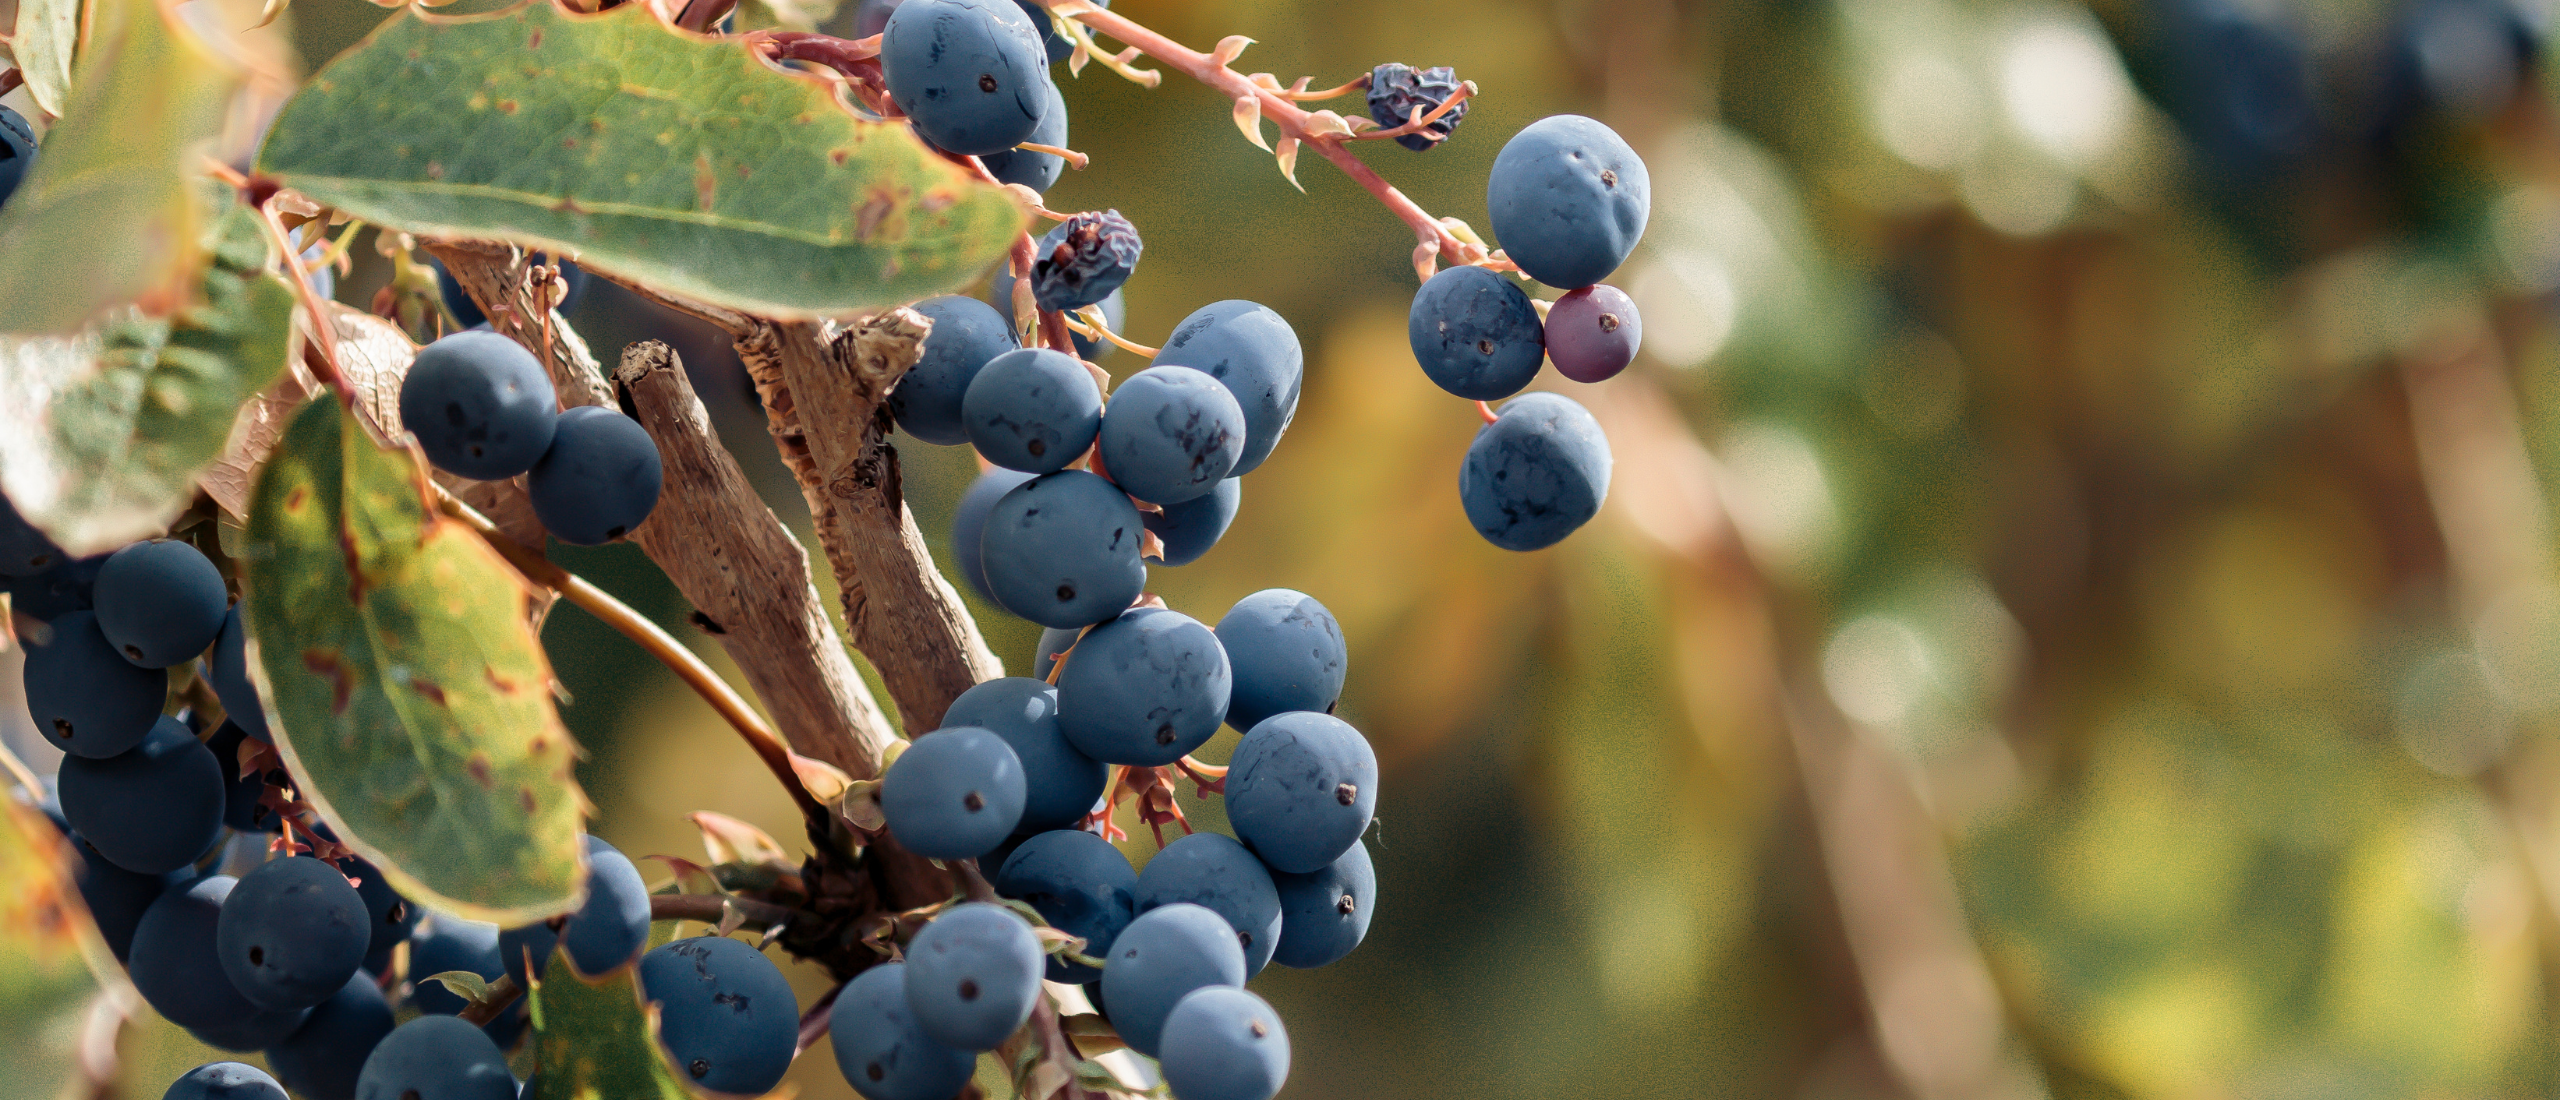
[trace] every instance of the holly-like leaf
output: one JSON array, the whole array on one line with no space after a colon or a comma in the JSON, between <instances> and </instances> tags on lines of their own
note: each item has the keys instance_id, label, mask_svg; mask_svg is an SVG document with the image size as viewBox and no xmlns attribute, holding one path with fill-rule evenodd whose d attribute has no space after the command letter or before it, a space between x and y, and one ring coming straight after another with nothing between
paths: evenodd
<instances>
[{"instance_id":1,"label":"holly-like leaf","mask_svg":"<svg viewBox=\"0 0 2560 1100\"><path fill-rule=\"evenodd\" d=\"M270 255L253 212L237 206L219 222L209 244L214 261L204 270L194 301L172 318L160 319L125 309L95 330L73 337L0 337L0 487L24 515L75 555L101 552L162 531L192 500L197 480L220 458L242 407L284 373L292 346L293 291L264 269Z\"/></svg>"},{"instance_id":2,"label":"holly-like leaf","mask_svg":"<svg viewBox=\"0 0 2560 1100\"><path fill-rule=\"evenodd\" d=\"M155 0L93 0L93 37L70 89L61 122L47 133L42 155L0 216L0 328L19 334L69 335L120 305L136 304L151 315L167 315L184 305L194 277L204 260L199 234L212 214L201 191L192 186L206 143L220 131L232 94L243 81L243 71L198 40L178 15Z\"/></svg>"},{"instance_id":3,"label":"holly-like leaf","mask_svg":"<svg viewBox=\"0 0 2560 1100\"><path fill-rule=\"evenodd\" d=\"M17 7L17 21L9 43L16 62L26 82L27 89L39 108L58 117L63 113L71 81L72 60L76 52L81 0L21 0Z\"/></svg>"},{"instance_id":4,"label":"holly-like leaf","mask_svg":"<svg viewBox=\"0 0 2560 1100\"><path fill-rule=\"evenodd\" d=\"M516 926L566 911L581 902L585 866L580 831L584 800L571 771L576 749L551 704L551 670L525 615L531 589L476 533L429 510L421 467L411 452L378 446L334 400L315 400L299 412L260 474L250 498L242 550L245 621L277 745L297 782L339 834L404 893L439 910Z\"/></svg>"},{"instance_id":5,"label":"holly-like leaf","mask_svg":"<svg viewBox=\"0 0 2560 1100\"><path fill-rule=\"evenodd\" d=\"M1004 252L1028 214L998 187L976 182L896 125L858 121L825 82L770 65L737 43L672 30L647 3L581 16L540 0L502 13L451 18L406 10L324 68L283 110L260 155L260 168L320 201L370 221L431 235L505 240L574 255L580 262L683 296L778 318L838 315L941 293L972 280Z\"/></svg>"},{"instance_id":6,"label":"holly-like leaf","mask_svg":"<svg viewBox=\"0 0 2560 1100\"><path fill-rule=\"evenodd\" d=\"M539 1069L529 1100L693 1100L697 1095L675 1073L658 1040L658 1010L643 999L635 981L637 968L627 966L594 982L576 976L563 951L546 969L547 978L533 982L526 997Z\"/></svg>"}]
</instances>

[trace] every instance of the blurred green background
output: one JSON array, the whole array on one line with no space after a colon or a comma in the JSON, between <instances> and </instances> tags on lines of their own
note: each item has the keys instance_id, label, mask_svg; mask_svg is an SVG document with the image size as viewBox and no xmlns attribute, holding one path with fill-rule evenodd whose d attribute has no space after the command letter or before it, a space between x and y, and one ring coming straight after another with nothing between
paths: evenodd
<instances>
[{"instance_id":1,"label":"blurred green background","mask_svg":"<svg viewBox=\"0 0 2560 1100\"><path fill-rule=\"evenodd\" d=\"M1067 85L1072 144L1094 158L1049 194L1055 209L1119 208L1149 245L1128 293L1128 334L1149 343L1208 301L1248 297L1281 311L1307 347L1308 386L1297 420L1215 552L1150 580L1173 607L1208 621L1261 587L1308 591L1340 617L1353 654L1342 713L1377 745L1387 777L1374 832L1382 908L1365 946L1332 968L1259 977L1296 1042L1289 1097L2542 1097L2558 1093L2560 591L2549 512L2560 453L2553 291L2560 282L2560 132L2540 64L2548 14L2536 0L1408 0L1120 0L1114 9L1195 46L1252 36L1239 68L1336 84L1381 61L1452 65L1483 89L1453 140L1426 155L1371 142L1360 153L1427 209L1483 227L1484 173L1508 135L1545 114L1584 112L1615 125L1648 159L1655 193L1645 244L1616 277L1643 309L1647 355L1621 379L1567 389L1603 420L1617 457L1609 507L1563 546L1526 556L1493 550L1465 525L1454 483L1476 412L1423 379L1402 334L1412 288L1408 232L1330 166L1307 158L1296 190L1236 133L1220 99L1177 77L1148 92L1095 67ZM546 627L604 836L627 851L699 857L688 811L717 809L793 837L789 805L710 711L619 637L566 607ZM643 336L676 342L735 451L788 522L807 525L734 359L715 336L599 286L573 318L604 356ZM636 548L556 553L720 660ZM970 456L901 440L910 502L941 561ZM307 64L341 49L383 13L355 0L300 0L287 19ZM137 1097L208 1055L165 1026L125 1040ZM1026 669L1037 629L972 602L1009 669ZM803 1096L850 1097L822 1045L791 1076ZM364 303L385 275L363 248L340 298ZM70 1024L25 1022L38 1049L63 1051Z\"/></svg>"}]
</instances>

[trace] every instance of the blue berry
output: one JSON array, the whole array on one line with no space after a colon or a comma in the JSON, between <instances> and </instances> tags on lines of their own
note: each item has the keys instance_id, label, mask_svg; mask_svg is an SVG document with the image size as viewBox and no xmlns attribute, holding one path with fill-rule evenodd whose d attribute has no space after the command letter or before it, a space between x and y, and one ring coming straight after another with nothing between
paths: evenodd
<instances>
[{"instance_id":1,"label":"blue berry","mask_svg":"<svg viewBox=\"0 0 2560 1100\"><path fill-rule=\"evenodd\" d=\"M1172 764L1213 736L1227 711L1232 681L1228 660L1213 631L1184 614L1155 608L1133 608L1087 633L1066 657L1057 678L1061 730L1081 752L1107 763L1149 767Z\"/></svg>"},{"instance_id":2,"label":"blue berry","mask_svg":"<svg viewBox=\"0 0 2560 1100\"><path fill-rule=\"evenodd\" d=\"M287 1100L287 1093L268 1074L254 1067L236 1062L218 1062L199 1066L179 1078L164 1094L162 1100Z\"/></svg>"},{"instance_id":3,"label":"blue berry","mask_svg":"<svg viewBox=\"0 0 2560 1100\"><path fill-rule=\"evenodd\" d=\"M269 1064L284 1085L307 1100L355 1100L359 1077L372 1052L394 1029L394 1016L372 974L360 970L328 1000L312 1010L302 1027L264 1053Z\"/></svg>"},{"instance_id":4,"label":"blue berry","mask_svg":"<svg viewBox=\"0 0 2560 1100\"><path fill-rule=\"evenodd\" d=\"M1489 175L1488 204L1491 227L1509 259L1528 275L1549 286L1572 290L1602 281L1625 260L1643 233L1649 211L1649 176L1644 163L1614 131L1598 121L1576 115L1557 115L1535 122L1515 135L1498 154Z\"/></svg>"},{"instance_id":5,"label":"blue berry","mask_svg":"<svg viewBox=\"0 0 2560 1100\"><path fill-rule=\"evenodd\" d=\"M964 580L981 597L992 602L995 598L987 582L983 557L983 538L987 520L995 505L1005 494L1036 475L996 467L981 472L955 507L952 525L951 557Z\"/></svg>"},{"instance_id":6,"label":"blue berry","mask_svg":"<svg viewBox=\"0 0 2560 1100\"><path fill-rule=\"evenodd\" d=\"M1227 530L1240 509L1242 478L1230 477L1220 481L1211 492L1184 502L1162 506L1159 512L1143 513L1143 520L1148 530L1156 534L1162 546L1161 564L1178 567L1192 563L1212 549Z\"/></svg>"},{"instance_id":7,"label":"blue berry","mask_svg":"<svg viewBox=\"0 0 2560 1100\"><path fill-rule=\"evenodd\" d=\"M1536 376L1545 354L1543 325L1530 298L1509 280L1482 267L1458 266L1439 271L1416 293L1408 318L1408 338L1417 362L1433 382L1454 395L1473 400L1493 400L1508 397L1526 387Z\"/></svg>"},{"instance_id":8,"label":"blue berry","mask_svg":"<svg viewBox=\"0 0 2560 1100\"><path fill-rule=\"evenodd\" d=\"M505 974L496 925L437 913L410 936L410 1002L423 1013L447 1016L460 1014L470 1003L441 984L424 980L438 973L464 971L491 982ZM482 1028L501 1049L511 1048L524 1027L523 1002L519 999Z\"/></svg>"},{"instance_id":9,"label":"blue berry","mask_svg":"<svg viewBox=\"0 0 2560 1100\"><path fill-rule=\"evenodd\" d=\"M1077 829L1057 829L1033 835L1016 848L992 880L998 894L1030 903L1051 926L1088 940L1082 954L1106 959L1117 935L1133 920L1137 877L1126 856L1098 835ZM1066 983L1087 983L1098 979L1101 971L1052 956L1045 965L1048 980Z\"/></svg>"},{"instance_id":10,"label":"blue berry","mask_svg":"<svg viewBox=\"0 0 2560 1100\"><path fill-rule=\"evenodd\" d=\"M1027 792L1017 832L1069 828L1080 821L1104 792L1109 773L1104 765L1079 751L1065 737L1058 719L1058 690L1038 680L1024 677L1006 677L979 683L953 701L942 718L945 727L976 727L990 731L1010 745L1021 767Z\"/></svg>"},{"instance_id":11,"label":"blue berry","mask_svg":"<svg viewBox=\"0 0 2560 1100\"><path fill-rule=\"evenodd\" d=\"M1281 939L1272 960L1284 966L1303 969L1327 965L1345 956L1362 942L1375 911L1376 883L1372 860L1364 845L1355 843L1326 867L1304 874L1274 873L1272 877L1281 900L1283 915Z\"/></svg>"},{"instance_id":12,"label":"blue berry","mask_svg":"<svg viewBox=\"0 0 2560 1100\"><path fill-rule=\"evenodd\" d=\"M662 462L655 442L636 421L615 409L584 405L559 414L550 446L530 470L526 484L532 505L546 530L561 541L584 546L601 545L627 535L650 515L663 484Z\"/></svg>"},{"instance_id":13,"label":"blue berry","mask_svg":"<svg viewBox=\"0 0 2560 1100\"><path fill-rule=\"evenodd\" d=\"M1239 601L1217 624L1216 635L1231 664L1233 683L1226 722L1243 732L1267 718L1286 711L1331 712L1347 677L1347 648L1337 621L1321 603L1302 592L1274 588L1254 593Z\"/></svg>"},{"instance_id":14,"label":"blue berry","mask_svg":"<svg viewBox=\"0 0 2560 1100\"><path fill-rule=\"evenodd\" d=\"M238 882L231 877L215 875L165 890L145 911L135 930L127 969L138 992L161 1016L183 1027L214 1027L262 1013L231 984L218 960L217 936L220 910Z\"/></svg>"},{"instance_id":15,"label":"blue berry","mask_svg":"<svg viewBox=\"0 0 2560 1100\"><path fill-rule=\"evenodd\" d=\"M1130 279L1142 253L1143 243L1135 227L1116 210L1078 212L1044 236L1031 273L1036 302L1043 310L1072 310L1099 303Z\"/></svg>"},{"instance_id":16,"label":"blue berry","mask_svg":"<svg viewBox=\"0 0 2560 1100\"><path fill-rule=\"evenodd\" d=\"M423 917L422 909L398 894L379 870L363 859L351 857L341 862L341 868L356 885L360 897L366 906L370 937L364 969L379 974L388 967L393 949L408 938Z\"/></svg>"},{"instance_id":17,"label":"blue berry","mask_svg":"<svg viewBox=\"0 0 2560 1100\"><path fill-rule=\"evenodd\" d=\"M1397 63L1384 63L1373 68L1367 99L1371 117L1381 128L1392 129L1408 124L1416 107L1426 116L1460 91L1462 84L1449 66L1420 69ZM1412 151L1428 151L1439 143L1427 134L1437 134L1443 139L1452 134L1467 112L1471 102L1463 100L1425 128L1428 133L1407 134L1393 139L1400 145Z\"/></svg>"},{"instance_id":18,"label":"blue berry","mask_svg":"<svg viewBox=\"0 0 2560 1100\"><path fill-rule=\"evenodd\" d=\"M990 512L982 542L982 557L991 593L1006 610L1044 626L1072 629L1113 618L1143 593L1147 571L1140 557L1142 521L1125 494L1105 479L1085 471L1067 470L1033 479L1006 493Z\"/></svg>"},{"instance_id":19,"label":"blue berry","mask_svg":"<svg viewBox=\"0 0 2560 1100\"><path fill-rule=\"evenodd\" d=\"M759 950L742 942L717 935L674 940L645 954L638 970L643 995L661 1007L660 1037L679 1072L695 1086L719 1093L759 1097L779 1084L796 1051L799 1010L787 980L777 966Z\"/></svg>"},{"instance_id":20,"label":"blue berry","mask_svg":"<svg viewBox=\"0 0 2560 1100\"><path fill-rule=\"evenodd\" d=\"M126 659L139 667L161 669L184 663L207 651L220 634L230 598L218 568L195 547L175 540L152 540L127 546L111 555L100 568L92 591L97 627Z\"/></svg>"},{"instance_id":21,"label":"blue berry","mask_svg":"<svg viewBox=\"0 0 2560 1100\"><path fill-rule=\"evenodd\" d=\"M0 106L0 205L5 205L23 180L33 170L38 154L38 146L31 128L22 115L10 108Z\"/></svg>"},{"instance_id":22,"label":"blue berry","mask_svg":"<svg viewBox=\"0 0 2560 1100\"><path fill-rule=\"evenodd\" d=\"M257 1011L247 1015L234 1016L214 1025L184 1029L196 1040L216 1049L238 1053L261 1051L280 1043L307 1022L311 1009L287 1011Z\"/></svg>"},{"instance_id":23,"label":"blue berry","mask_svg":"<svg viewBox=\"0 0 2560 1100\"><path fill-rule=\"evenodd\" d=\"M1325 867L1358 842L1375 809L1378 766L1372 747L1354 728L1330 715L1296 710L1267 718L1247 732L1236 748L1225 787L1225 804L1236 835L1274 872L1309 873Z\"/></svg>"},{"instance_id":24,"label":"blue berry","mask_svg":"<svg viewBox=\"0 0 2560 1100\"><path fill-rule=\"evenodd\" d=\"M101 760L117 756L140 743L160 720L167 691L168 674L160 669L138 667L123 658L98 628L93 612L74 610L51 621L52 638L46 645L27 645L22 678L29 714L36 729L51 745L75 756Z\"/></svg>"},{"instance_id":25,"label":"blue berry","mask_svg":"<svg viewBox=\"0 0 2560 1100\"><path fill-rule=\"evenodd\" d=\"M1137 905L1141 914L1168 905L1185 902L1204 906L1227 920L1245 957L1247 977L1259 972L1270 959L1281 933L1280 902L1268 869L1238 841L1221 834L1201 832L1178 839L1151 858L1140 874Z\"/></svg>"},{"instance_id":26,"label":"blue berry","mask_svg":"<svg viewBox=\"0 0 2560 1100\"><path fill-rule=\"evenodd\" d=\"M338 869L316 858L290 857L268 861L243 876L222 906L216 944L222 970L241 994L263 1009L285 1011L310 1008L329 998L361 965L370 943L370 930L362 898Z\"/></svg>"},{"instance_id":27,"label":"blue berry","mask_svg":"<svg viewBox=\"0 0 2560 1100\"><path fill-rule=\"evenodd\" d=\"M25 520L6 496L0 496L0 577L16 579L35 576L62 563L66 556L50 538ZM7 108L0 108L0 121L10 116ZM5 174L8 161L0 161L0 174Z\"/></svg>"},{"instance_id":28,"label":"blue berry","mask_svg":"<svg viewBox=\"0 0 2560 1100\"><path fill-rule=\"evenodd\" d=\"M114 956L120 961L127 961L138 927L145 913L169 887L186 885L192 877L184 874L147 874L121 869L75 835L74 844L82 857L78 883L86 907Z\"/></svg>"},{"instance_id":29,"label":"blue berry","mask_svg":"<svg viewBox=\"0 0 2560 1100\"><path fill-rule=\"evenodd\" d=\"M1495 546L1519 552L1540 549L1560 541L1595 516L1606 495L1612 463L1606 439L1596 421L1579 404L1553 393L1530 393L1504 404L1495 422L1480 429L1463 462L1460 483L1461 504L1474 528Z\"/></svg>"},{"instance_id":30,"label":"blue berry","mask_svg":"<svg viewBox=\"0 0 2560 1100\"><path fill-rule=\"evenodd\" d=\"M1027 149L1009 148L980 158L982 163L1000 183L1026 186L1037 192L1045 192L1056 182L1066 165L1064 158L1054 154ZM1068 110L1061 91L1053 80L1043 84L1045 98L1039 122L1025 142L1064 148L1068 147ZM1033 16L1045 29L1048 18L1044 11ZM1057 39L1053 31L1048 36Z\"/></svg>"},{"instance_id":31,"label":"blue berry","mask_svg":"<svg viewBox=\"0 0 2560 1100\"><path fill-rule=\"evenodd\" d=\"M1003 0L905 0L890 15L883 28L879 59L891 97L924 137L936 147L961 155L983 155L1002 151L1030 138L1038 127L1046 96L1041 86L1050 80L1038 30L1020 8Z\"/></svg>"},{"instance_id":32,"label":"blue berry","mask_svg":"<svg viewBox=\"0 0 2560 1100\"><path fill-rule=\"evenodd\" d=\"M976 1062L976 1054L934 1041L918 1026L907 1004L907 963L884 962L865 970L843 988L830 1012L829 1034L838 1067L847 1082L866 1100L949 1100L969 1082Z\"/></svg>"},{"instance_id":33,"label":"blue berry","mask_svg":"<svg viewBox=\"0 0 2560 1100\"><path fill-rule=\"evenodd\" d=\"M962 402L963 427L979 454L998 466L1037 474L1063 470L1090 449L1099 431L1103 409L1102 394L1086 367L1074 357L1047 348L1023 348L995 356L971 381Z\"/></svg>"},{"instance_id":34,"label":"blue berry","mask_svg":"<svg viewBox=\"0 0 2560 1100\"><path fill-rule=\"evenodd\" d=\"M925 300L912 307L933 322L917 363L900 378L886 402L900 429L925 442L940 445L954 445L969 441L962 419L962 401L970 382L989 361L1018 347L1013 330L1001 313L984 303L964 296L943 296Z\"/></svg>"},{"instance_id":35,"label":"blue berry","mask_svg":"<svg viewBox=\"0 0 2560 1100\"><path fill-rule=\"evenodd\" d=\"M1246 416L1246 445L1230 475L1250 473L1266 459L1293 420L1303 383L1303 354L1293 330L1275 311L1248 301L1228 300L1205 305L1178 324L1154 361L1158 365L1187 365L1216 377L1232 392Z\"/></svg>"},{"instance_id":36,"label":"blue berry","mask_svg":"<svg viewBox=\"0 0 2560 1100\"><path fill-rule=\"evenodd\" d=\"M1247 978L1246 960L1234 930L1221 915L1199 905L1175 903L1142 912L1116 937L1098 986L1110 1020L1121 1039L1142 1055L1157 1056L1164 1026L1175 1005L1195 990L1212 986L1242 986Z\"/></svg>"},{"instance_id":37,"label":"blue berry","mask_svg":"<svg viewBox=\"0 0 2560 1100\"><path fill-rule=\"evenodd\" d=\"M559 417L556 393L541 364L520 343L493 332L476 329L447 336L420 350L402 384L400 402L401 419L435 467L470 479L501 480L528 472L548 451Z\"/></svg>"},{"instance_id":38,"label":"blue berry","mask_svg":"<svg viewBox=\"0 0 2560 1100\"><path fill-rule=\"evenodd\" d=\"M1237 987L1206 987L1186 995L1167 1017L1162 1033L1160 1066L1169 1087L1183 1100L1271 1100L1286 1079L1290 1063L1290 1042L1278 1014L1260 997Z\"/></svg>"},{"instance_id":39,"label":"blue berry","mask_svg":"<svg viewBox=\"0 0 2560 1100\"><path fill-rule=\"evenodd\" d=\"M879 797L889 831L909 850L932 859L973 859L993 849L1013 832L1022 815L1026 794L1023 764L1006 740L985 729L964 726L941 729L918 738L891 766L882 778Z\"/></svg>"},{"instance_id":40,"label":"blue berry","mask_svg":"<svg viewBox=\"0 0 2560 1100\"><path fill-rule=\"evenodd\" d=\"M994 1050L1028 1019L1040 994L1045 956L1033 927L1009 909L975 901L948 909L917 933L906 952L907 1005L918 1027L933 1040L959 1050Z\"/></svg>"},{"instance_id":41,"label":"blue berry","mask_svg":"<svg viewBox=\"0 0 2560 1100\"><path fill-rule=\"evenodd\" d=\"M228 786L213 754L182 721L159 718L143 741L123 753L104 760L65 756L59 773L62 807L70 826L109 860L133 872L161 874L192 864L220 839Z\"/></svg>"},{"instance_id":42,"label":"blue berry","mask_svg":"<svg viewBox=\"0 0 2560 1100\"><path fill-rule=\"evenodd\" d=\"M229 720L251 737L262 742L272 741L261 699L248 674L245 647L245 628L238 606L228 610L208 663L208 679Z\"/></svg>"},{"instance_id":43,"label":"blue berry","mask_svg":"<svg viewBox=\"0 0 2560 1100\"><path fill-rule=\"evenodd\" d=\"M556 931L547 921L500 932L499 945L506 972L521 985L525 982L524 959L530 956L537 979L545 973L555 947L566 951L575 970L589 976L608 974L634 959L646 945L650 920L648 889L633 862L602 839L589 835L583 838L590 867L587 898L578 911L567 916Z\"/></svg>"},{"instance_id":44,"label":"blue berry","mask_svg":"<svg viewBox=\"0 0 2560 1100\"><path fill-rule=\"evenodd\" d=\"M356 1086L356 1100L515 1100L518 1086L499 1047L479 1028L452 1016L428 1015L405 1022L380 1040L362 1064Z\"/></svg>"},{"instance_id":45,"label":"blue berry","mask_svg":"<svg viewBox=\"0 0 2560 1100\"><path fill-rule=\"evenodd\" d=\"M29 576L9 578L5 587L11 596L13 613L49 623L69 612L94 610L94 581L109 556L102 554L78 559L58 558L53 565Z\"/></svg>"},{"instance_id":46,"label":"blue berry","mask_svg":"<svg viewBox=\"0 0 2560 1100\"><path fill-rule=\"evenodd\" d=\"M1160 366L1141 371L1120 384L1112 394L1099 431L1100 452L1110 477L1133 497L1160 505L1178 504L1212 493L1240 458L1247 433L1242 410L1228 390L1209 375L1189 367Z\"/></svg>"},{"instance_id":47,"label":"blue berry","mask_svg":"<svg viewBox=\"0 0 2560 1100\"><path fill-rule=\"evenodd\" d=\"M487 316L440 259L431 257L430 262L436 274L440 299L448 314L456 323L459 329L471 330L487 323Z\"/></svg>"}]
</instances>

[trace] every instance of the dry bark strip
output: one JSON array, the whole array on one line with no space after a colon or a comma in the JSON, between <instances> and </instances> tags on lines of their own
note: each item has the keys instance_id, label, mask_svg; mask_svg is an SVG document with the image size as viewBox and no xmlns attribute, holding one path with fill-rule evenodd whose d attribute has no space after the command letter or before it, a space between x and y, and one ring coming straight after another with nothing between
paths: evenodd
<instances>
[{"instance_id":1,"label":"dry bark strip","mask_svg":"<svg viewBox=\"0 0 2560 1100\"><path fill-rule=\"evenodd\" d=\"M779 519L762 505L744 475L713 433L706 413L668 350L663 365L652 365L645 351L631 370L632 412L658 445L667 474L657 509L631 536L703 616L795 751L837 766L855 777L875 777L894 730L856 672L811 583L806 553ZM491 319L492 328L543 355L564 404L614 404L615 396L584 342L564 320L536 307L526 275L530 258L509 246L468 242L433 242L429 246Z\"/></svg>"},{"instance_id":2,"label":"dry bark strip","mask_svg":"<svg viewBox=\"0 0 2560 1100\"><path fill-rule=\"evenodd\" d=\"M929 324L909 309L889 310L841 327L815 323L778 323L616 280L641 297L706 321L728 332L758 391L779 451L816 519L818 539L839 585L843 614L854 644L879 671L909 732L934 730L952 700L978 682L1003 676L1002 663L991 653L957 593L936 569L914 518L904 503L897 455L887 439L893 424L883 404L894 383L917 360Z\"/></svg>"}]
</instances>

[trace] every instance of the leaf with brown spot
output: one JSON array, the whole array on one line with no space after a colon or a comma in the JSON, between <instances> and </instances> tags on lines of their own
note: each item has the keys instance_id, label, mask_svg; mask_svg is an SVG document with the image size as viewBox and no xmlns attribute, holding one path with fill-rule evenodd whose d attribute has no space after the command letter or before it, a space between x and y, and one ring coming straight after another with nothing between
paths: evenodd
<instances>
[{"instance_id":1,"label":"leaf with brown spot","mask_svg":"<svg viewBox=\"0 0 2560 1100\"><path fill-rule=\"evenodd\" d=\"M251 673L263 681L277 747L308 798L343 839L406 895L440 910L516 925L573 909L583 894L582 793L559 766L569 739L547 694L520 686L548 684L551 671L524 613L527 585L478 535L428 509L422 493L422 474L410 452L379 446L335 400L317 400L296 415L254 483L240 555Z\"/></svg>"}]
</instances>

